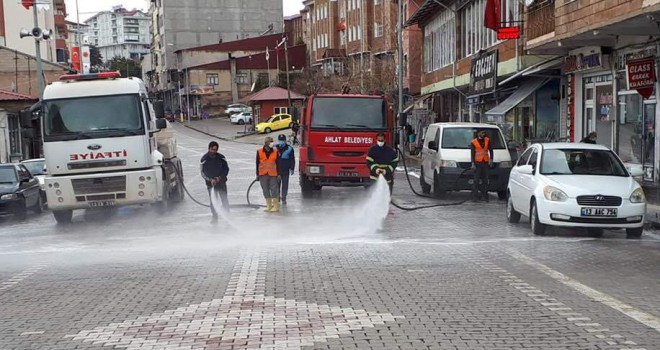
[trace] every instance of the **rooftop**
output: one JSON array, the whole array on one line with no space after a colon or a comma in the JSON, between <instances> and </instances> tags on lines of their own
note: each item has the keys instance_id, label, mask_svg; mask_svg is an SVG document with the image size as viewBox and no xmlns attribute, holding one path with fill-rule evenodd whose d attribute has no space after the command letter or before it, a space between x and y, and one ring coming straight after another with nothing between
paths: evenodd
<instances>
[{"instance_id":1,"label":"rooftop","mask_svg":"<svg viewBox=\"0 0 660 350\"><path fill-rule=\"evenodd\" d=\"M3 90L0 90L0 101L8 102L17 101L37 101L39 97L22 94L17 93Z\"/></svg>"}]
</instances>

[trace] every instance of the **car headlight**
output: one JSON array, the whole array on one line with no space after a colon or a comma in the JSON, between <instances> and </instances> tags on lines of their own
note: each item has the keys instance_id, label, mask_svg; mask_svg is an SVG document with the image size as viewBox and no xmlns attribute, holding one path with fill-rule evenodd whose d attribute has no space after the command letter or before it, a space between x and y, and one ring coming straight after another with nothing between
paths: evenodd
<instances>
[{"instance_id":1,"label":"car headlight","mask_svg":"<svg viewBox=\"0 0 660 350\"><path fill-rule=\"evenodd\" d=\"M444 160L440 162L440 167L451 168L455 168L458 166L456 161L450 160Z\"/></svg>"},{"instance_id":2,"label":"car headlight","mask_svg":"<svg viewBox=\"0 0 660 350\"><path fill-rule=\"evenodd\" d=\"M504 162L500 162L499 165L500 168L511 168L512 166L512 162L510 161L502 161Z\"/></svg>"},{"instance_id":3,"label":"car headlight","mask_svg":"<svg viewBox=\"0 0 660 350\"><path fill-rule=\"evenodd\" d=\"M640 187L635 190L634 190L629 199L631 203L644 203L645 201L645 195L643 189Z\"/></svg>"},{"instance_id":4,"label":"car headlight","mask_svg":"<svg viewBox=\"0 0 660 350\"><path fill-rule=\"evenodd\" d=\"M568 196L561 190L555 187L551 186L546 186L543 190L544 195L547 200L552 201L562 202L567 200Z\"/></svg>"},{"instance_id":5,"label":"car headlight","mask_svg":"<svg viewBox=\"0 0 660 350\"><path fill-rule=\"evenodd\" d=\"M0 195L0 199L5 200L13 200L18 198L18 196L17 195L12 193L13 194L5 194L1 196Z\"/></svg>"}]
</instances>

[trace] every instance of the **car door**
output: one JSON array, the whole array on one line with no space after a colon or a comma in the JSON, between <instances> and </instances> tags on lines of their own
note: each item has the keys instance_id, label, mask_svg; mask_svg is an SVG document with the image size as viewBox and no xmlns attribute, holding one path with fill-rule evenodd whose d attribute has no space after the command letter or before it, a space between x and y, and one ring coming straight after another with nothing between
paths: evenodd
<instances>
[{"instance_id":1,"label":"car door","mask_svg":"<svg viewBox=\"0 0 660 350\"><path fill-rule=\"evenodd\" d=\"M20 180L19 190L23 195L26 200L26 207L32 207L36 205L38 201L39 197L39 191L40 189L38 180L32 176L24 165L18 165L17 167L19 182Z\"/></svg>"},{"instance_id":2,"label":"car door","mask_svg":"<svg viewBox=\"0 0 660 350\"><path fill-rule=\"evenodd\" d=\"M520 174L521 193L520 203L521 207L521 212L525 214L529 214L530 209L531 199L533 195L536 188L537 175L539 170L538 167L538 161L540 154L539 147L534 146L531 154L527 163L527 165L531 165L533 168L533 172L531 175L527 174Z\"/></svg>"},{"instance_id":3,"label":"car door","mask_svg":"<svg viewBox=\"0 0 660 350\"><path fill-rule=\"evenodd\" d=\"M522 197L521 192L523 188L521 184L522 178L522 174L520 174L519 169L521 166L526 165L533 151L533 148L529 148L524 151L517 161L515 165L510 172L509 183L510 196L514 206L514 208L521 211L522 209L521 205L522 201Z\"/></svg>"},{"instance_id":4,"label":"car door","mask_svg":"<svg viewBox=\"0 0 660 350\"><path fill-rule=\"evenodd\" d=\"M282 115L281 117L280 115L280 120L278 123L277 128L278 130L287 128L289 124L290 120L290 116L286 115Z\"/></svg>"},{"instance_id":5,"label":"car door","mask_svg":"<svg viewBox=\"0 0 660 350\"><path fill-rule=\"evenodd\" d=\"M421 175L424 179L427 184L430 184L432 180L432 162L437 152L429 148L430 141L434 141L436 137L438 130L438 126L431 125L427 130L424 140L422 151L422 171Z\"/></svg>"},{"instance_id":6,"label":"car door","mask_svg":"<svg viewBox=\"0 0 660 350\"><path fill-rule=\"evenodd\" d=\"M275 117L274 116L269 126L271 129L272 130L277 130L278 128L279 122L281 119L280 115Z\"/></svg>"}]
</instances>

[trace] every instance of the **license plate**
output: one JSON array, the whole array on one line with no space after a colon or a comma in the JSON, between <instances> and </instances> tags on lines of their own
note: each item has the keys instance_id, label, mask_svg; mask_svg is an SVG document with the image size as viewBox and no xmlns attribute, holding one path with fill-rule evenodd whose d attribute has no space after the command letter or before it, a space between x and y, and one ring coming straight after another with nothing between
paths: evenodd
<instances>
[{"instance_id":1,"label":"license plate","mask_svg":"<svg viewBox=\"0 0 660 350\"><path fill-rule=\"evenodd\" d=\"M110 200L106 201L96 201L90 202L88 203L90 207L108 207L115 206L115 202Z\"/></svg>"},{"instance_id":2,"label":"license plate","mask_svg":"<svg viewBox=\"0 0 660 350\"><path fill-rule=\"evenodd\" d=\"M339 171L338 176L343 177L359 177L359 173L357 172L340 172Z\"/></svg>"},{"instance_id":3,"label":"license plate","mask_svg":"<svg viewBox=\"0 0 660 350\"><path fill-rule=\"evenodd\" d=\"M617 209L615 208L581 208L581 216L585 216L606 217L616 217L617 215Z\"/></svg>"}]
</instances>

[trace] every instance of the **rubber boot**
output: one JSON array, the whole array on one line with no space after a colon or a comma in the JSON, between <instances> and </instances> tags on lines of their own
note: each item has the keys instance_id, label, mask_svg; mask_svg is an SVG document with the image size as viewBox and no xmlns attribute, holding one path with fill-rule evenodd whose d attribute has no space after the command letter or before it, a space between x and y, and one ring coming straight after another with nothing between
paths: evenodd
<instances>
[{"instance_id":1,"label":"rubber boot","mask_svg":"<svg viewBox=\"0 0 660 350\"><path fill-rule=\"evenodd\" d=\"M280 203L279 198L275 198L271 200L273 205L271 210L269 211L272 212L279 212L280 210Z\"/></svg>"},{"instance_id":2,"label":"rubber boot","mask_svg":"<svg viewBox=\"0 0 660 350\"><path fill-rule=\"evenodd\" d=\"M269 198L266 198L266 201L267 205L265 211L268 212L272 211L273 205L273 199Z\"/></svg>"}]
</instances>

